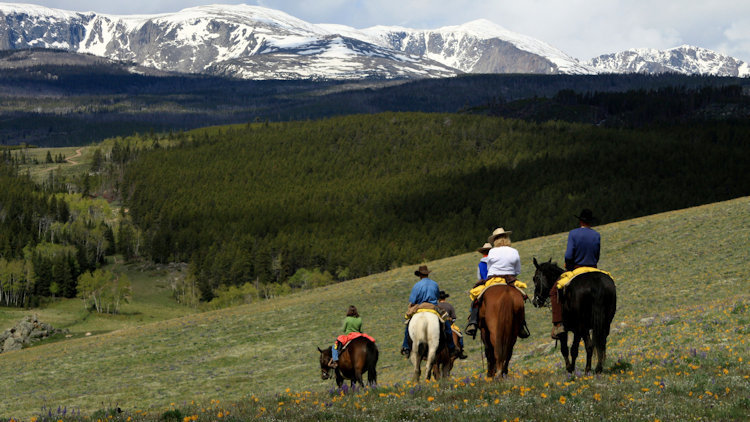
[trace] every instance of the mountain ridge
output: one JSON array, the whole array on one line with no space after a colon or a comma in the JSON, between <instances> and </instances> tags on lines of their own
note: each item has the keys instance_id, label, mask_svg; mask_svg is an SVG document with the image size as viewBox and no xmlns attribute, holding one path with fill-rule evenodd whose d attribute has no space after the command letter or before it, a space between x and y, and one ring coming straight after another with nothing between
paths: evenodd
<instances>
[{"instance_id":1,"label":"mountain ridge","mask_svg":"<svg viewBox=\"0 0 750 422\"><path fill-rule=\"evenodd\" d=\"M414 29L396 26L377 26L361 29L335 24L312 24L281 11L253 5L209 5L187 8L178 12L147 15L112 15L93 12L78 12L20 3L0 3L0 49L50 48L90 54L172 72L213 74L247 79L379 79L447 77L468 73L595 74L600 73L663 72L696 73L726 76L750 76L750 65L740 60L698 47L663 50L636 49L604 55L584 63L545 42L526 35L513 32L486 19L433 29Z\"/></svg>"}]
</instances>

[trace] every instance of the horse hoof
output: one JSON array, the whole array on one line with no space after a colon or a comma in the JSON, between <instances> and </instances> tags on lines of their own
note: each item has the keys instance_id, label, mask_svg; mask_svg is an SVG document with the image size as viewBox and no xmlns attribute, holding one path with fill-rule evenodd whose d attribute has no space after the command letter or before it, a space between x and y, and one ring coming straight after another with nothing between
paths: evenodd
<instances>
[{"instance_id":1,"label":"horse hoof","mask_svg":"<svg viewBox=\"0 0 750 422\"><path fill-rule=\"evenodd\" d=\"M596 367L595 369L595 373L598 374L602 373L603 372L603 368L601 367Z\"/></svg>"}]
</instances>

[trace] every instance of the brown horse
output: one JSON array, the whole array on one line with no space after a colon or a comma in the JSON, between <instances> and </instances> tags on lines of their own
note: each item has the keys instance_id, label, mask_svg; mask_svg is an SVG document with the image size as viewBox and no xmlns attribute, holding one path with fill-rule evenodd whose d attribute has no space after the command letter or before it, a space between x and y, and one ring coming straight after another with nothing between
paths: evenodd
<instances>
[{"instance_id":1,"label":"brown horse","mask_svg":"<svg viewBox=\"0 0 750 422\"><path fill-rule=\"evenodd\" d=\"M321 378L325 380L331 377L331 369L334 369L338 387L342 386L344 379L351 379L351 386L357 383L364 387L362 376L367 371L368 381L368 385L375 385L377 381L376 367L379 353L377 346L371 341L364 337L358 337L351 341L345 349L340 353L337 368L333 368L328 365L331 359L331 346L323 350L319 348L320 356Z\"/></svg>"},{"instance_id":2,"label":"brown horse","mask_svg":"<svg viewBox=\"0 0 750 422\"><path fill-rule=\"evenodd\" d=\"M502 284L497 284L488 288L483 294L479 310L479 325L488 363L487 377L503 376L507 375L510 361L515 343L525 318L524 299L523 295L514 287Z\"/></svg>"},{"instance_id":3,"label":"brown horse","mask_svg":"<svg viewBox=\"0 0 750 422\"><path fill-rule=\"evenodd\" d=\"M449 377L455 361L457 359L457 355L452 355L447 347L443 347L438 350L432 368L432 373L434 378L439 380L441 376L445 378ZM453 331L452 334L452 338L456 348L460 348L459 343L458 334Z\"/></svg>"}]
</instances>

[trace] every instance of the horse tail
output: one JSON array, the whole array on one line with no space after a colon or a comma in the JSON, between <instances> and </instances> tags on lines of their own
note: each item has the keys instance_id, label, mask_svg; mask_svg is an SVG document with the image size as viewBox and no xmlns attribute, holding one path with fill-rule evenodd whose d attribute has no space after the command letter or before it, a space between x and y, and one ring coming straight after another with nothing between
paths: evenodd
<instances>
[{"instance_id":1,"label":"horse tail","mask_svg":"<svg viewBox=\"0 0 750 422\"><path fill-rule=\"evenodd\" d=\"M368 384L373 385L377 384L377 372L376 368L379 357L379 351L376 344L374 342L368 341L367 348L367 362Z\"/></svg>"},{"instance_id":2,"label":"horse tail","mask_svg":"<svg viewBox=\"0 0 750 422\"><path fill-rule=\"evenodd\" d=\"M506 367L512 355L514 345L522 322L523 302L515 300L514 296L509 288L501 294L501 305L499 306L495 342L497 360L497 365L501 365L501 371Z\"/></svg>"},{"instance_id":3,"label":"horse tail","mask_svg":"<svg viewBox=\"0 0 750 422\"><path fill-rule=\"evenodd\" d=\"M610 325L615 313L616 307L616 295L614 283L610 277L602 274L601 281L597 285L598 294L593 295L594 300L592 308L592 326L594 346L601 351L605 350L607 338L610 332Z\"/></svg>"}]
</instances>

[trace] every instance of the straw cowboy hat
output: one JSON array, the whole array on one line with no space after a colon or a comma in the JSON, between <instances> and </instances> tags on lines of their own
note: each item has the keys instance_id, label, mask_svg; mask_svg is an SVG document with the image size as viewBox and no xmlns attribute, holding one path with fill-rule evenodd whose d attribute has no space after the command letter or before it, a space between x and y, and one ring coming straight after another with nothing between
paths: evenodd
<instances>
[{"instance_id":1,"label":"straw cowboy hat","mask_svg":"<svg viewBox=\"0 0 750 422\"><path fill-rule=\"evenodd\" d=\"M580 214L575 216L577 218L581 221L587 224L591 224L599 220L594 216L592 211L589 209L583 209Z\"/></svg>"},{"instance_id":2,"label":"straw cowboy hat","mask_svg":"<svg viewBox=\"0 0 750 422\"><path fill-rule=\"evenodd\" d=\"M415 271L415 275L418 276L424 276L424 277L428 276L431 272L426 265L422 265Z\"/></svg>"},{"instance_id":3,"label":"straw cowboy hat","mask_svg":"<svg viewBox=\"0 0 750 422\"><path fill-rule=\"evenodd\" d=\"M492 245L489 243L485 243L483 246L477 249L477 252L484 253L492 249Z\"/></svg>"},{"instance_id":4,"label":"straw cowboy hat","mask_svg":"<svg viewBox=\"0 0 750 422\"><path fill-rule=\"evenodd\" d=\"M493 244L495 239L499 237L508 235L512 233L512 231L506 231L501 227L496 229L495 229L492 234L488 238L488 243Z\"/></svg>"}]
</instances>

